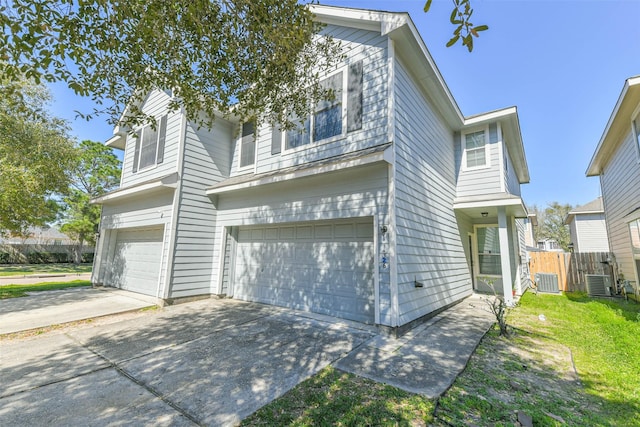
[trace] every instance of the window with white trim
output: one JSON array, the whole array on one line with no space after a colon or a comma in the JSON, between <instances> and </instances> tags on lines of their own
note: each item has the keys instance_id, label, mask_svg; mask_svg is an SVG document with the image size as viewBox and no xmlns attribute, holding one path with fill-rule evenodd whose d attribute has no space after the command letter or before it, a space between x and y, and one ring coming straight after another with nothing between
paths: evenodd
<instances>
[{"instance_id":1,"label":"window with white trim","mask_svg":"<svg viewBox=\"0 0 640 427\"><path fill-rule=\"evenodd\" d=\"M638 152L639 160L640 158L640 113L639 113L633 122L633 128L636 145Z\"/></svg>"},{"instance_id":2,"label":"window with white trim","mask_svg":"<svg viewBox=\"0 0 640 427\"><path fill-rule=\"evenodd\" d=\"M494 226L489 226L485 227L478 227L476 232L477 234L478 261L479 275L499 276L502 274L501 269L501 258L499 236L498 231L498 227Z\"/></svg>"},{"instance_id":3,"label":"window with white trim","mask_svg":"<svg viewBox=\"0 0 640 427\"><path fill-rule=\"evenodd\" d=\"M166 138L167 116L163 115L157 122L155 126L148 125L136 131L133 137L135 138L135 150L132 170L134 173L150 167L154 166L163 162L165 144Z\"/></svg>"},{"instance_id":4,"label":"window with white trim","mask_svg":"<svg viewBox=\"0 0 640 427\"><path fill-rule=\"evenodd\" d=\"M481 168L490 166L489 159L489 154L488 133L486 129L463 134L462 136L463 158L463 164L465 169L470 169Z\"/></svg>"},{"instance_id":5,"label":"window with white trim","mask_svg":"<svg viewBox=\"0 0 640 427\"><path fill-rule=\"evenodd\" d=\"M255 164L256 138L255 132L256 126L255 120L244 122L242 126L240 145L240 167L250 166Z\"/></svg>"},{"instance_id":6,"label":"window with white trim","mask_svg":"<svg viewBox=\"0 0 640 427\"><path fill-rule=\"evenodd\" d=\"M362 60L348 66L321 80L320 84L324 89L328 89L334 95L332 99L324 100L317 103L311 116L304 118L293 117L292 121L297 124L297 128L286 132L284 136L284 149L288 150L322 141L328 141L345 135L350 132L362 129L362 113L363 97L362 93L363 81L363 69ZM272 148L272 154L278 154L279 150Z\"/></svg>"},{"instance_id":7,"label":"window with white trim","mask_svg":"<svg viewBox=\"0 0 640 427\"><path fill-rule=\"evenodd\" d=\"M634 255L640 255L640 219L638 220L634 220L629 223L629 227L632 249Z\"/></svg>"}]
</instances>

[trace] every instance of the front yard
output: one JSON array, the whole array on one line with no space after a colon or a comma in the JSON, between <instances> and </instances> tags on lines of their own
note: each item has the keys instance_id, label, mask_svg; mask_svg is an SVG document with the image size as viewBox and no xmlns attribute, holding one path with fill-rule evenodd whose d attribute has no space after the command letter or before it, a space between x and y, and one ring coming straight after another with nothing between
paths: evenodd
<instances>
[{"instance_id":1,"label":"front yard","mask_svg":"<svg viewBox=\"0 0 640 427\"><path fill-rule=\"evenodd\" d=\"M640 426L640 305L619 300L591 299L582 294L550 295L534 295L528 292L522 299L519 307L511 312L512 336L508 339L500 337L494 329L487 334L472 357L467 367L449 390L439 399L431 400L329 368L298 386L243 421L244 426L289 425L301 426L322 425L392 425L409 426L432 425L470 425L513 426L518 419L530 418L534 425Z\"/></svg>"},{"instance_id":2,"label":"front yard","mask_svg":"<svg viewBox=\"0 0 640 427\"><path fill-rule=\"evenodd\" d=\"M39 274L75 274L90 273L92 270L92 263L87 263L76 265L69 263L59 263L57 264L32 264L0 265L0 277L7 276L21 276Z\"/></svg>"}]
</instances>

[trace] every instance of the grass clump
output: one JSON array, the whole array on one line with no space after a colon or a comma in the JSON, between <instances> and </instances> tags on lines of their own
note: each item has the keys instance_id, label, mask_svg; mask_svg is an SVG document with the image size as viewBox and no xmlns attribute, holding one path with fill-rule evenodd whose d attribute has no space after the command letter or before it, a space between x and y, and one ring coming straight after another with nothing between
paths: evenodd
<instances>
[{"instance_id":1,"label":"grass clump","mask_svg":"<svg viewBox=\"0 0 640 427\"><path fill-rule=\"evenodd\" d=\"M36 284L22 285L12 285L0 286L0 299L14 298L27 296L27 292L33 292L57 290L80 287L86 287L92 285L90 281L82 280L74 280L76 281L64 282L48 282Z\"/></svg>"}]
</instances>

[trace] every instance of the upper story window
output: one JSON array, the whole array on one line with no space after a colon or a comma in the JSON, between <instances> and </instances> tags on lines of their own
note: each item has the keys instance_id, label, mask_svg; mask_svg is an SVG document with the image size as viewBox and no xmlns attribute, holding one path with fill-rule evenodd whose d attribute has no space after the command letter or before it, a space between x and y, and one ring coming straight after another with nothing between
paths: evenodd
<instances>
[{"instance_id":1,"label":"upper story window","mask_svg":"<svg viewBox=\"0 0 640 427\"><path fill-rule=\"evenodd\" d=\"M350 65L320 81L320 85L325 89L329 89L334 95L333 99L318 102L311 116L304 118L294 118L293 121L298 123L297 129L285 132L284 148L287 150L322 141L328 141L344 136L348 133L362 128L362 101L363 71L362 60ZM272 147L272 153L279 152Z\"/></svg>"},{"instance_id":2,"label":"upper story window","mask_svg":"<svg viewBox=\"0 0 640 427\"><path fill-rule=\"evenodd\" d=\"M631 240L632 250L634 254L640 254L640 220L634 220L629 223L629 228Z\"/></svg>"},{"instance_id":3,"label":"upper story window","mask_svg":"<svg viewBox=\"0 0 640 427\"><path fill-rule=\"evenodd\" d=\"M256 126L255 119L247 122L243 123L242 128L240 144L240 167L250 166L255 164L256 140L255 130Z\"/></svg>"},{"instance_id":4,"label":"upper story window","mask_svg":"<svg viewBox=\"0 0 640 427\"><path fill-rule=\"evenodd\" d=\"M640 156L640 113L639 113L633 122L633 128L635 140L638 151L638 155Z\"/></svg>"},{"instance_id":5,"label":"upper story window","mask_svg":"<svg viewBox=\"0 0 640 427\"><path fill-rule=\"evenodd\" d=\"M135 132L135 149L133 167L133 172L135 172L163 163L165 142L166 138L167 116L165 115L157 122L155 128L149 125Z\"/></svg>"},{"instance_id":6,"label":"upper story window","mask_svg":"<svg viewBox=\"0 0 640 427\"><path fill-rule=\"evenodd\" d=\"M488 131L486 129L469 133L462 134L463 158L462 160L464 169L476 169L490 166L489 155Z\"/></svg>"}]
</instances>

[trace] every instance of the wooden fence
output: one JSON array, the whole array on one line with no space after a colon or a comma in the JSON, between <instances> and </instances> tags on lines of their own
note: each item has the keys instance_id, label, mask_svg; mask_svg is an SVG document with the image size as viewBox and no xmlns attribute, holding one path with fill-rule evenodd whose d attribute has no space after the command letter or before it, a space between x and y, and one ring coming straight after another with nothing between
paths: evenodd
<instances>
[{"instance_id":1,"label":"wooden fence","mask_svg":"<svg viewBox=\"0 0 640 427\"><path fill-rule=\"evenodd\" d=\"M535 273L552 273L558 275L558 285L560 290L569 292L578 291L582 291L586 292L586 285L585 274L609 275L613 279L614 258L613 254L605 252L583 253L545 252L529 252L530 260L530 268L531 280L535 282Z\"/></svg>"}]
</instances>

